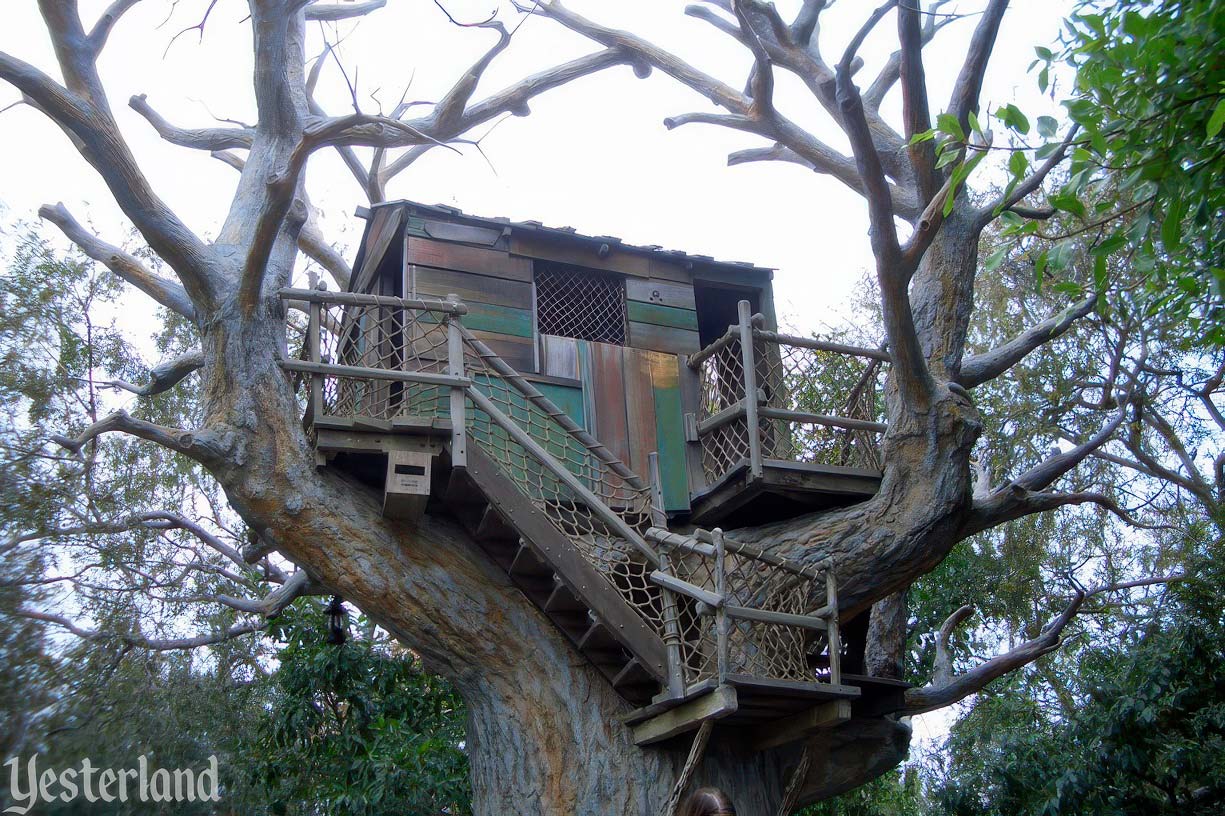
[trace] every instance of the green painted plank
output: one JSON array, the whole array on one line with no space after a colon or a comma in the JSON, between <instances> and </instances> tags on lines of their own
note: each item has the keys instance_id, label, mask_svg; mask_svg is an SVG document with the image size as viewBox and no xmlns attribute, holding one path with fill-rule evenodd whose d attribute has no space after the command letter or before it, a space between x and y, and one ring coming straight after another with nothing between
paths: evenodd
<instances>
[{"instance_id":1,"label":"green painted plank","mask_svg":"<svg viewBox=\"0 0 1225 816\"><path fill-rule=\"evenodd\" d=\"M657 445L659 457L661 485L666 509L670 511L689 509L689 489L688 485L681 397L679 382L678 358L674 355L662 353L651 353L650 360L655 410Z\"/></svg>"},{"instance_id":2,"label":"green painted plank","mask_svg":"<svg viewBox=\"0 0 1225 816\"><path fill-rule=\"evenodd\" d=\"M533 384L538 390L554 403L581 427L585 427L584 397L582 388L537 382Z\"/></svg>"},{"instance_id":3,"label":"green painted plank","mask_svg":"<svg viewBox=\"0 0 1225 816\"><path fill-rule=\"evenodd\" d=\"M627 304L629 321L697 331L698 327L696 311L659 304L629 300Z\"/></svg>"},{"instance_id":4,"label":"green painted plank","mask_svg":"<svg viewBox=\"0 0 1225 816\"><path fill-rule=\"evenodd\" d=\"M462 318L462 323L471 330L488 332L527 338L532 338L532 315L530 310L474 302L466 304L469 311Z\"/></svg>"}]
</instances>

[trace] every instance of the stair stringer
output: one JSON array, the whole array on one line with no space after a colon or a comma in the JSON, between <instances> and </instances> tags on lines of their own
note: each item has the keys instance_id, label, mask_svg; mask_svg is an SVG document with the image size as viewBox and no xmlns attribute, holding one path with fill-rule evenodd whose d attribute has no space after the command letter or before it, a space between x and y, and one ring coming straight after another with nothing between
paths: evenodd
<instances>
[{"instance_id":1,"label":"stair stringer","mask_svg":"<svg viewBox=\"0 0 1225 816\"><path fill-rule=\"evenodd\" d=\"M467 468L454 470L451 478L465 478L474 486L491 508L498 512L506 524L514 529L539 560L549 567L569 592L598 618L593 624L602 626L642 669L660 684L665 684L667 675L666 647L662 639L622 596L614 586L586 560L576 546L507 478L503 476L494 461L477 445L469 445L467 452ZM580 653L596 664L612 683L624 670L612 673L582 649L573 629L554 622ZM549 618L554 618L541 602L524 592Z\"/></svg>"}]
</instances>

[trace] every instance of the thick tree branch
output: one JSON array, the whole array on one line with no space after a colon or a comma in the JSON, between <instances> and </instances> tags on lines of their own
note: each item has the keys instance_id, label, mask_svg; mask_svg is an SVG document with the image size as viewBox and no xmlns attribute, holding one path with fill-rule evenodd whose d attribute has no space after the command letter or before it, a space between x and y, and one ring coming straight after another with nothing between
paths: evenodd
<instances>
[{"instance_id":1,"label":"thick tree branch","mask_svg":"<svg viewBox=\"0 0 1225 816\"><path fill-rule=\"evenodd\" d=\"M151 396L166 392L204 365L204 357L202 351L194 350L183 355L160 363L149 371L149 382L142 386L122 380L112 380L108 383L111 387L128 391L139 396Z\"/></svg>"},{"instance_id":2,"label":"thick tree branch","mask_svg":"<svg viewBox=\"0 0 1225 816\"><path fill-rule=\"evenodd\" d=\"M969 356L963 361L957 382L966 388L973 388L1004 374L1031 352L1062 335L1078 321L1093 311L1098 296L1093 295L1069 307L1062 312L1041 323L1031 327L997 348L981 354Z\"/></svg>"},{"instance_id":3,"label":"thick tree branch","mask_svg":"<svg viewBox=\"0 0 1225 816\"><path fill-rule=\"evenodd\" d=\"M974 608L969 605L963 605L947 618L940 628L935 646L935 652L933 672L933 685L938 686L946 685L953 679L954 673L949 641L955 628L974 613Z\"/></svg>"},{"instance_id":4,"label":"thick tree branch","mask_svg":"<svg viewBox=\"0 0 1225 816\"><path fill-rule=\"evenodd\" d=\"M67 87L61 86L36 68L0 51L0 77L14 86L68 134L80 153L104 180L117 204L150 245L175 271L198 307L208 310L216 304L222 278L215 269L216 256L156 195L137 164L114 119L95 67L96 53L84 44L88 42L78 14L75 0L40 0L40 5Z\"/></svg>"},{"instance_id":5,"label":"thick tree branch","mask_svg":"<svg viewBox=\"0 0 1225 816\"><path fill-rule=\"evenodd\" d=\"M954 87L949 105L949 112L956 116L964 133L970 133L969 114L973 112L977 113L983 80L1009 0L990 0L971 39L968 52Z\"/></svg>"},{"instance_id":6,"label":"thick tree branch","mask_svg":"<svg viewBox=\"0 0 1225 816\"><path fill-rule=\"evenodd\" d=\"M76 454L90 441L105 433L120 432L151 441L206 464L217 464L223 457L224 451L214 438L211 432L195 432L163 426L133 417L120 409L86 428L79 436L72 438L61 435L52 435L51 440Z\"/></svg>"},{"instance_id":7,"label":"thick tree branch","mask_svg":"<svg viewBox=\"0 0 1225 816\"><path fill-rule=\"evenodd\" d=\"M331 4L313 3L305 8L305 19L311 21L332 22L361 17L382 8L386 5L387 0L365 0L365 2L352 2L341 4Z\"/></svg>"},{"instance_id":8,"label":"thick tree branch","mask_svg":"<svg viewBox=\"0 0 1225 816\"><path fill-rule=\"evenodd\" d=\"M100 16L88 36L89 46L95 55L101 53L114 27L125 13L142 0L115 0Z\"/></svg>"},{"instance_id":9,"label":"thick tree branch","mask_svg":"<svg viewBox=\"0 0 1225 816\"><path fill-rule=\"evenodd\" d=\"M55 224L61 231L89 257L105 265L115 274L166 307L192 321L196 320L196 311L186 291L179 283L157 276L145 267L136 257L117 247L103 241L89 232L73 217L61 202L54 205L43 205L38 212L40 217Z\"/></svg>"},{"instance_id":10,"label":"thick tree branch","mask_svg":"<svg viewBox=\"0 0 1225 816\"><path fill-rule=\"evenodd\" d=\"M281 585L264 597L258 600L234 597L221 594L203 600L213 600L235 610L260 616L266 619L275 618L296 599L320 590L312 584L305 570L298 570Z\"/></svg>"},{"instance_id":11,"label":"thick tree branch","mask_svg":"<svg viewBox=\"0 0 1225 816\"><path fill-rule=\"evenodd\" d=\"M944 681L938 676L930 686L908 689L905 693L905 707L901 714L911 716L946 707L980 691L995 680L1059 648L1062 643L1061 635L1088 599L1104 593L1168 583L1184 579L1182 575L1171 575L1107 585L1085 591L1076 587L1071 601L1059 615L1044 627L1038 636L1003 654L989 660L968 671ZM941 628L941 637L945 639L945 627L959 615L958 622L968 616L969 607L963 607Z\"/></svg>"},{"instance_id":12,"label":"thick tree branch","mask_svg":"<svg viewBox=\"0 0 1225 816\"><path fill-rule=\"evenodd\" d=\"M229 127L203 128L182 128L172 125L149 105L145 94L131 96L129 106L147 120L159 135L165 140L173 144L188 148L211 151L217 151L231 149L250 149L255 136L255 128Z\"/></svg>"},{"instance_id":13,"label":"thick tree branch","mask_svg":"<svg viewBox=\"0 0 1225 816\"><path fill-rule=\"evenodd\" d=\"M885 326L899 390L911 408L926 406L934 387L919 343L910 304L908 289L915 266L904 263L895 225L892 198L864 112L862 98L852 79L852 65L859 46L878 22L897 4L897 0L889 0L872 14L850 42L836 69L837 96L842 115L842 125L851 143L868 202L870 221L870 238L876 261Z\"/></svg>"},{"instance_id":14,"label":"thick tree branch","mask_svg":"<svg viewBox=\"0 0 1225 816\"><path fill-rule=\"evenodd\" d=\"M916 143L912 142L914 135L931 130L931 119L922 51L924 42L919 7L903 3L898 6L898 28L900 45L899 71L903 100L904 135L907 141L910 160L921 204L925 206L935 197L941 184L935 169L935 149L933 139Z\"/></svg>"}]
</instances>

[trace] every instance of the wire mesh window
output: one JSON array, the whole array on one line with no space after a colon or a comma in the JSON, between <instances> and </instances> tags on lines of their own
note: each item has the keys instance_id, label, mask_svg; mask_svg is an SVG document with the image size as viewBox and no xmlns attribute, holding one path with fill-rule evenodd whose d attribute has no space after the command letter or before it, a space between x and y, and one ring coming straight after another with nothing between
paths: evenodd
<instances>
[{"instance_id":1,"label":"wire mesh window","mask_svg":"<svg viewBox=\"0 0 1225 816\"><path fill-rule=\"evenodd\" d=\"M618 276L597 274L562 266L542 265L537 266L535 278L538 331L542 334L547 334L620 345L626 345L626 305L624 280Z\"/></svg>"}]
</instances>

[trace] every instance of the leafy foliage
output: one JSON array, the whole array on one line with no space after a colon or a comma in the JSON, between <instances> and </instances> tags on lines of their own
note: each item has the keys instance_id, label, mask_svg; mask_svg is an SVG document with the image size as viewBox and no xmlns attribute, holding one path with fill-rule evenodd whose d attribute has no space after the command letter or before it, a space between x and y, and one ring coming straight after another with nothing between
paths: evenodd
<instances>
[{"instance_id":1,"label":"leafy foliage","mask_svg":"<svg viewBox=\"0 0 1225 816\"><path fill-rule=\"evenodd\" d=\"M272 814L332 814L348 816L461 814L468 812L470 799L467 757L463 752L462 701L444 680L426 673L412 654L394 650L387 642L370 639L350 640L338 648L323 641L324 619L320 606L298 602L269 631L281 645L268 709L260 721L250 756L253 778L265 787Z\"/></svg>"}]
</instances>

